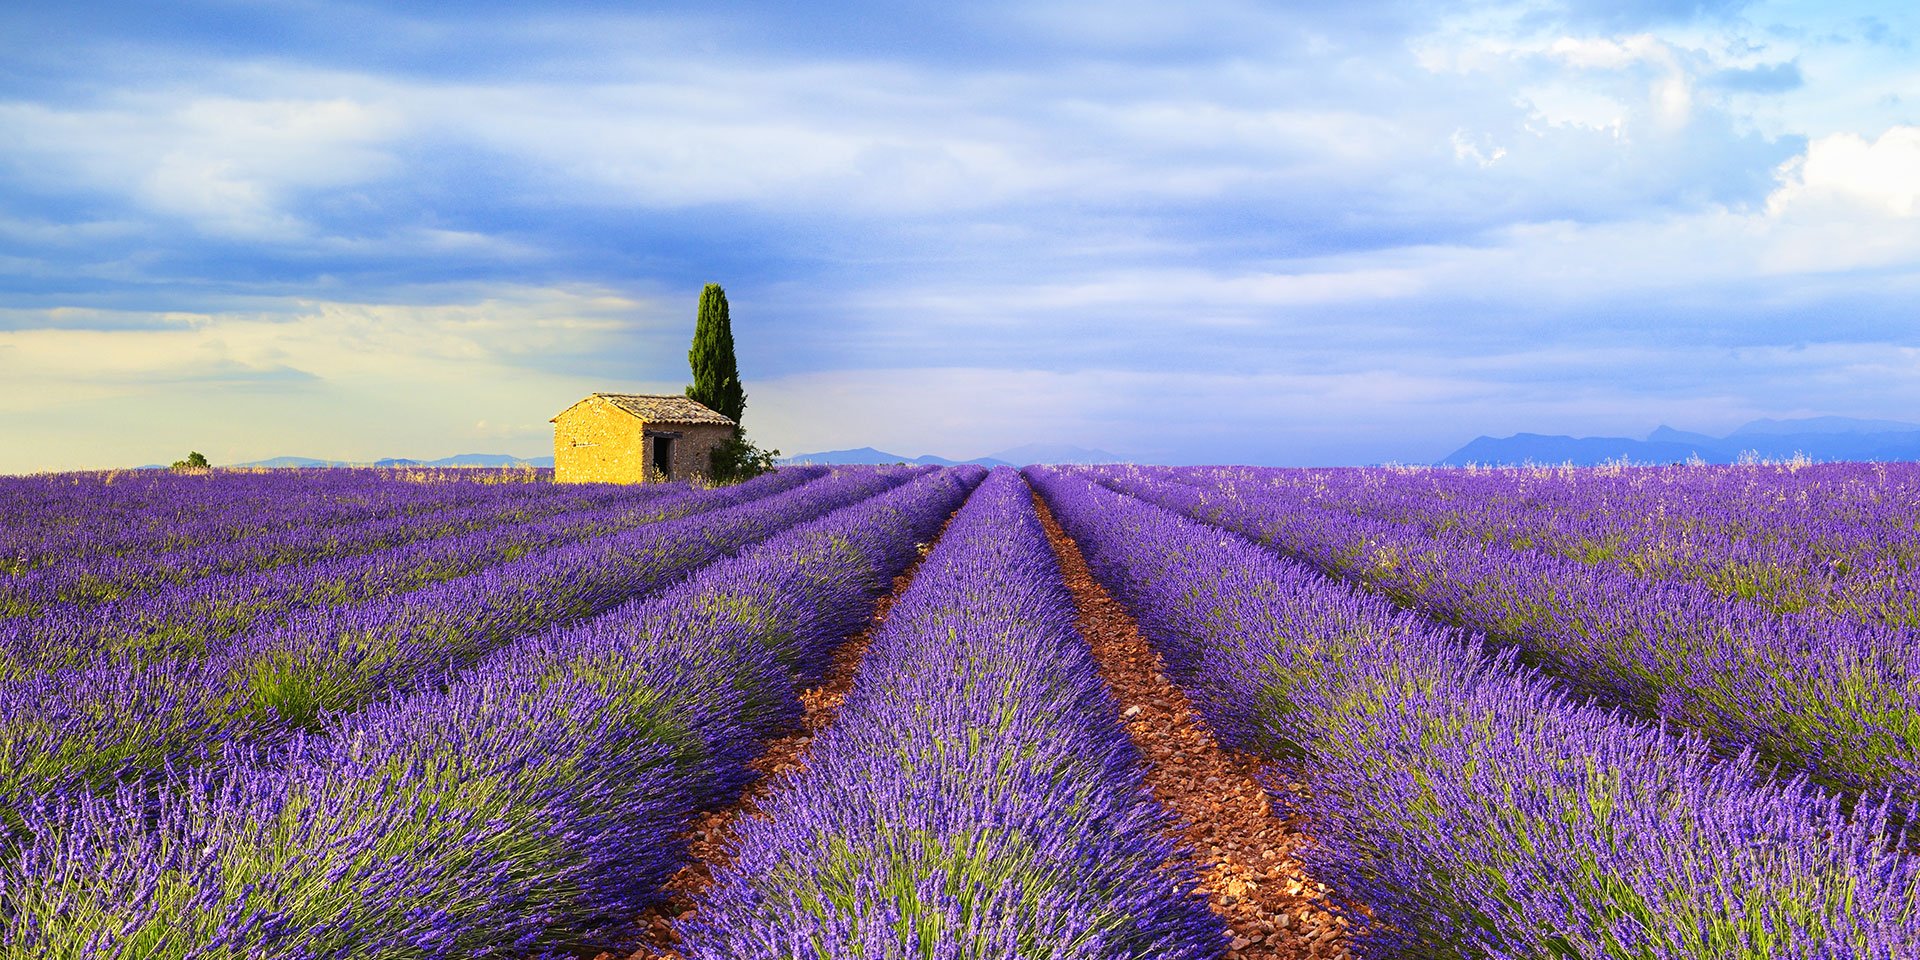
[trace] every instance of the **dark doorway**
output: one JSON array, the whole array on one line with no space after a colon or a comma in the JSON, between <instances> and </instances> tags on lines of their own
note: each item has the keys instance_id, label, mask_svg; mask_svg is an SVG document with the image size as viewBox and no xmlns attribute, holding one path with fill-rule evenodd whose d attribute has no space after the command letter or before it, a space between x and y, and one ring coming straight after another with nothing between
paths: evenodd
<instances>
[{"instance_id":1,"label":"dark doorway","mask_svg":"<svg viewBox=\"0 0 1920 960\"><path fill-rule=\"evenodd\" d=\"M672 437L651 437L651 461L656 472L664 479L672 479Z\"/></svg>"}]
</instances>

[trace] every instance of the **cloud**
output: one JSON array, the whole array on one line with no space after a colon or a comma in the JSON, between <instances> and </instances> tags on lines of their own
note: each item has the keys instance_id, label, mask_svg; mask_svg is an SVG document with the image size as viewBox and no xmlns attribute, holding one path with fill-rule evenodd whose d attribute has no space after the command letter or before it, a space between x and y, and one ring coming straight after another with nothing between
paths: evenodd
<instances>
[{"instance_id":1,"label":"cloud","mask_svg":"<svg viewBox=\"0 0 1920 960\"><path fill-rule=\"evenodd\" d=\"M1766 203L1766 232L1769 240L1761 257L1762 268L1772 273L1833 274L1842 290L1850 283L1861 291L1877 291L1888 297L1920 268L1920 127L1898 125L1887 128L1872 140L1852 133L1835 133L1812 141L1805 152L1779 167L1777 186ZM1822 286L1829 297L1837 292Z\"/></svg>"},{"instance_id":2,"label":"cloud","mask_svg":"<svg viewBox=\"0 0 1920 960\"><path fill-rule=\"evenodd\" d=\"M518 453L540 453L551 412L590 390L645 384L671 390L684 375L684 343L677 316L665 331L660 305L593 289L493 288L462 302L427 305L304 301L271 302L251 313L160 314L144 317L121 311L43 311L13 311L0 335L0 409L22 441L0 455L0 469L121 465L165 457L155 438L184 437L230 462L288 453L367 459L413 451L467 452L470 442L512 440Z\"/></svg>"},{"instance_id":3,"label":"cloud","mask_svg":"<svg viewBox=\"0 0 1920 960\"><path fill-rule=\"evenodd\" d=\"M591 74L500 56L521 69L494 73L451 67L441 76L264 59L197 71L195 82L88 106L27 106L0 125L17 125L51 169L71 170L68 187L128 191L145 211L186 218L208 234L289 241L385 238L408 219L468 216L482 232L533 207L676 212L709 208L853 222L908 216L954 225L1032 205L1071 217L1156 204L1178 219L1240 200L1259 212L1326 196L1377 233L1398 222L1414 233L1485 226L1439 198L1455 189L1482 211L1486 194L1516 197L1495 209L1499 217L1594 217L1726 191L1699 188L1700 166L1668 163L1684 150L1729 160L1719 142L1734 125L1701 124L1672 148L1629 157L1627 191L1601 191L1592 204L1547 196L1542 170L1602 173L1621 166L1574 132L1554 131L1553 105L1593 94L1588 78L1537 72L1519 47L1484 76L1436 76L1406 55L1407 34L1434 19L1400 4L1374 4L1350 18L1288 15L1253 4L1220 2L1175 14L1142 6L1102 14L1105 33L1087 34L1083 4L985 11L954 20L955 34L1006 45L1010 26L1033 20L1014 44L1057 55L1053 61L955 63L909 43L880 55L805 56L794 48L686 44L706 17L684 11L625 17L576 10L532 18L502 13L460 27L368 11L398 36L460 35L484 51L546 49L559 35L610 48ZM1633 106L1611 126L1640 137L1642 121L1682 125L1697 114L1693 73L1670 43L1642 36L1561 39L1561 65L1647 66L1652 97L1603 95ZM1513 160L1503 177L1476 183L1484 159L1504 150ZM1512 84L1560 91L1516 112ZM859 30L812 20L792 24L794 37ZM1782 159L1743 143L1739 160L1765 171ZM486 195L431 180L481 173ZM538 248L553 255L558 225L540 224ZM351 60L339 46L317 42L319 56ZM1424 43L1480 43L1472 31ZM436 202L425 206L410 185L426 182ZM1545 112L1545 128L1527 130L1531 112ZM737 25L714 35L735 41Z\"/></svg>"},{"instance_id":4,"label":"cloud","mask_svg":"<svg viewBox=\"0 0 1920 960\"><path fill-rule=\"evenodd\" d=\"M978 453L1029 440L1075 440L1144 456L1409 459L1392 448L1523 416L1576 424L1645 416L1663 402L1761 416L1768 396L1741 381L1754 369L1696 351L1814 349L1780 370L1856 369L1853 345L1902 343L1920 255L1912 133L1880 98L1903 87L1878 47L1817 40L1861 25L1794 14L1799 40L1768 31L1775 9L1699 2L1434 4L1381 0L1311 10L1212 0L1197 5L988 4L828 13L780 4L523 7L484 4L455 18L365 5L351 30L314 9L159 17L139 10L96 30L43 11L5 14L43 40L0 106L0 373L9 429L59 421L70 436L122 436L126 410L158 436L162 414L199 430L216 421L240 454L423 455L461 438L540 445L547 408L592 388L678 388L695 291L709 279L728 284L754 401L775 444L796 449L867 443ZM337 449L250 449L289 422ZM98 444L59 462L111 462Z\"/></svg>"},{"instance_id":5,"label":"cloud","mask_svg":"<svg viewBox=\"0 0 1920 960\"><path fill-rule=\"evenodd\" d=\"M1671 130L1684 128L1692 117L1694 104L1693 79L1672 46L1650 35L1642 34L1618 40L1587 38L1562 38L1553 44L1550 51L1573 66L1588 69L1620 71L1643 65L1649 68L1649 112L1659 126Z\"/></svg>"},{"instance_id":6,"label":"cloud","mask_svg":"<svg viewBox=\"0 0 1920 960\"><path fill-rule=\"evenodd\" d=\"M1796 152L1802 140L1792 133L1765 131L1752 118L1758 94L1732 91L1711 81L1726 71L1749 69L1754 53L1732 53L1706 38L1679 39L1654 33L1610 34L1569 33L1562 27L1479 25L1438 32L1414 43L1416 61L1434 78L1435 90L1456 94L1455 103L1427 107L1433 115L1459 119L1450 134L1455 177L1427 176L1418 182L1425 197L1458 196L1460 205L1432 213L1497 231L1519 224L1568 220L1591 223L1656 220L1676 214L1762 204L1774 185L1773 170Z\"/></svg>"},{"instance_id":7,"label":"cloud","mask_svg":"<svg viewBox=\"0 0 1920 960\"><path fill-rule=\"evenodd\" d=\"M1781 170L1782 185L1769 199L1769 209L1777 215L1800 212L1809 207L1843 207L1888 216L1907 218L1920 214L1920 126L1894 126L1872 141L1851 133L1837 133L1812 141L1803 157L1795 158Z\"/></svg>"},{"instance_id":8,"label":"cloud","mask_svg":"<svg viewBox=\"0 0 1920 960\"><path fill-rule=\"evenodd\" d=\"M1920 346L1867 343L1733 349L1709 346L1503 351L1440 366L1414 352L1383 352L1348 369L1299 368L1261 373L1095 369L1056 371L994 367L933 367L827 371L761 382L749 402L747 421L756 438L790 454L869 445L908 456L929 453L965 458L1028 442L1076 442L1137 460L1163 462L1326 464L1437 460L1478 433L1561 432L1579 435L1645 433L1664 421L1695 429L1725 429L1775 410L1788 415L1834 409L1859 416L1920 402ZM1781 405L1780 391L1791 391L1793 403Z\"/></svg>"},{"instance_id":9,"label":"cloud","mask_svg":"<svg viewBox=\"0 0 1920 960\"><path fill-rule=\"evenodd\" d=\"M1561 0L1540 5L1533 17L1540 19L1555 18L1567 23L1622 31L1703 20L1714 21L1732 18L1754 4L1749 0Z\"/></svg>"},{"instance_id":10,"label":"cloud","mask_svg":"<svg viewBox=\"0 0 1920 960\"><path fill-rule=\"evenodd\" d=\"M1716 88L1742 92L1764 94L1778 94L1798 89L1804 86L1805 80L1796 62L1767 64L1743 68L1723 68L1703 78L1705 83Z\"/></svg>"},{"instance_id":11,"label":"cloud","mask_svg":"<svg viewBox=\"0 0 1920 960\"><path fill-rule=\"evenodd\" d=\"M198 231L253 240L292 241L309 235L308 227L287 209L297 194L361 183L392 172L394 161L379 148L400 126L392 111L347 99L253 99L230 96L190 95L184 98L142 93L126 95L107 107L63 109L22 102L0 104L0 127L16 138L12 161L23 176L49 189L121 193L150 212L184 221Z\"/></svg>"}]
</instances>

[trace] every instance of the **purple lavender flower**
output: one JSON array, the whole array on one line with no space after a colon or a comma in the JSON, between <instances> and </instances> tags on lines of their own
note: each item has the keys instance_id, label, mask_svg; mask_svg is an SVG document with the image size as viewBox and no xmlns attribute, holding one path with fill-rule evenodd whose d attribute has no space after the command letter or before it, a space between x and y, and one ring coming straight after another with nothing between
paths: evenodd
<instances>
[{"instance_id":1,"label":"purple lavender flower","mask_svg":"<svg viewBox=\"0 0 1920 960\"><path fill-rule=\"evenodd\" d=\"M743 827L738 853L686 928L683 952L693 960L825 956L906 957L1212 957L1225 946L1225 928L1194 892L1195 878L1166 833L1170 817L1144 791L1137 756L1073 621L1073 606L1019 475L1004 470L988 480L956 517L872 641L845 707L814 745L807 770L761 805L765 817Z\"/></svg>"},{"instance_id":2,"label":"purple lavender flower","mask_svg":"<svg viewBox=\"0 0 1920 960\"><path fill-rule=\"evenodd\" d=\"M287 621L225 642L198 659L152 656L51 671L0 683L0 745L11 762L0 769L0 823L10 808L36 793L97 787L137 773L215 759L225 743L267 743L317 723L328 713L352 710L411 688L425 678L466 665L510 641L592 616L679 581L700 567L790 527L898 485L925 471L854 470L729 508L544 551L391 599L347 607L307 609Z\"/></svg>"},{"instance_id":3,"label":"purple lavender flower","mask_svg":"<svg viewBox=\"0 0 1920 960\"><path fill-rule=\"evenodd\" d=\"M0 943L10 955L45 957L559 957L627 945L621 923L660 896L659 885L687 856L678 833L695 810L729 799L745 781L760 740L795 714L793 664L808 662L863 621L872 596L915 556L914 542L930 535L983 473L970 468L936 473L826 515L702 571L674 595L624 604L594 619L518 641L408 696L328 718L317 735L298 735L280 747L228 748L221 764L173 773L101 796L45 797L25 812L27 844L0 871Z\"/></svg>"},{"instance_id":4,"label":"purple lavender flower","mask_svg":"<svg viewBox=\"0 0 1920 960\"><path fill-rule=\"evenodd\" d=\"M1920 952L1920 866L1878 798L1848 812L1840 798L1799 781L1770 782L1747 755L1721 760L1705 744L1575 700L1562 685L1484 644L1235 537L1059 470L1034 470L1035 481L1100 578L1127 604L1216 731L1242 746L1297 758L1314 791L1306 806L1320 844L1308 853L1320 875L1381 918L1368 948L1380 954L1428 957L1892 958Z\"/></svg>"},{"instance_id":5,"label":"purple lavender flower","mask_svg":"<svg viewBox=\"0 0 1920 960\"><path fill-rule=\"evenodd\" d=\"M1438 619L1476 630L1553 670L1577 690L1641 716L1690 728L1729 756L1751 748L1766 763L1807 775L1824 786L1853 793L1892 789L1903 802L1920 799L1920 640L1913 627L1811 611L1787 613L1719 593L1707 584L1683 578L1660 578L1538 551L1517 551L1453 533L1429 534L1416 527L1315 505L1327 488L1239 467L1218 489L1205 487L1203 474L1186 483L1139 475L1108 474L1103 483L1259 540L1283 553L1360 583ZM1379 474L1376 485L1398 482Z\"/></svg>"}]
</instances>

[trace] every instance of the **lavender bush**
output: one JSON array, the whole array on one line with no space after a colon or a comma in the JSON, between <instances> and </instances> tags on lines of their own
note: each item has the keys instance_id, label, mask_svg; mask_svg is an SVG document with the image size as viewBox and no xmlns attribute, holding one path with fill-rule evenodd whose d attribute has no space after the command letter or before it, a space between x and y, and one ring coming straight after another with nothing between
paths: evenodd
<instances>
[{"instance_id":1,"label":"lavender bush","mask_svg":"<svg viewBox=\"0 0 1920 960\"><path fill-rule=\"evenodd\" d=\"M245 573L204 577L102 603L66 602L47 607L35 615L0 619L0 680L111 660L199 657L234 636L281 621L300 610L365 604L471 574L526 555L644 527L650 523L722 510L788 490L824 475L824 468L799 468L736 487L704 492L686 492L652 501L568 512L543 519L430 540L383 551Z\"/></svg>"},{"instance_id":2,"label":"lavender bush","mask_svg":"<svg viewBox=\"0 0 1920 960\"><path fill-rule=\"evenodd\" d=\"M807 769L760 806L766 817L743 827L734 864L722 872L685 933L684 955L692 959L792 957L1213 957L1224 948L1225 928L1195 893L1191 866L1177 859L1166 813L1144 791L1136 757L1086 646L1074 629L1072 603L1019 475L1003 470L987 481L959 514L874 638L848 700L832 726L816 739Z\"/></svg>"},{"instance_id":3,"label":"lavender bush","mask_svg":"<svg viewBox=\"0 0 1920 960\"><path fill-rule=\"evenodd\" d=\"M1307 506L1283 491L1266 494L1242 487L1223 492L1118 473L1100 475L1111 486L1259 540L1286 554L1375 589L1440 619L1484 633L1551 667L1583 692L1647 717L1696 731L1728 756L1752 749L1764 760L1851 794L1891 788L1903 802L1920 798L1920 646L1905 628L1808 613L1788 614L1727 598L1696 582L1648 579L1547 554L1507 550L1469 538L1427 535L1416 527Z\"/></svg>"},{"instance_id":4,"label":"lavender bush","mask_svg":"<svg viewBox=\"0 0 1920 960\"><path fill-rule=\"evenodd\" d=\"M1281 470L1250 468L1151 471L1167 479L1225 490L1252 490L1262 497L1297 495L1305 504L1418 527L1428 534L1456 534L1514 550L1533 550L1641 576L1695 582L1725 597L1755 601L1781 613L1812 612L1908 627L1920 626L1920 591L1910 573L1920 566L1920 463L1839 463L1810 466L1748 466L1585 469L1403 470Z\"/></svg>"},{"instance_id":5,"label":"lavender bush","mask_svg":"<svg viewBox=\"0 0 1920 960\"><path fill-rule=\"evenodd\" d=\"M982 475L976 467L937 473L815 520L701 572L673 595L631 603L582 624L513 643L431 689L328 720L318 735L298 737L282 749L242 751L224 764L121 789L111 796L43 801L28 811L26 847L0 874L0 918L9 955L45 957L532 957L630 946L620 923L659 897L659 884L686 859L678 831L694 811L729 798L744 782L757 742L796 715L794 665L811 662L865 619L871 600Z\"/></svg>"},{"instance_id":6,"label":"lavender bush","mask_svg":"<svg viewBox=\"0 0 1920 960\"><path fill-rule=\"evenodd\" d=\"M589 617L682 579L699 567L801 522L899 485L925 470L850 470L736 507L546 551L431 587L357 607L308 609L289 621L232 639L201 658L123 659L0 682L0 778L0 822L37 794L95 787L141 772L218 758L227 744L267 742L315 724L327 713L351 710L409 688L434 671L457 668L518 637Z\"/></svg>"},{"instance_id":7,"label":"lavender bush","mask_svg":"<svg viewBox=\"0 0 1920 960\"><path fill-rule=\"evenodd\" d=\"M294 476L284 485L282 500L259 503L256 509L283 526L251 532L243 538L158 550L131 546L114 553L69 554L0 578L0 616L31 616L54 604L89 605L215 575L235 575L293 564L308 566L330 558L353 556L505 525L544 520L565 513L602 513L617 517L614 507L660 518L685 514L677 506L695 499L686 485L588 486L446 484L451 496L441 489L391 481L350 501L366 510L341 517L341 507ZM109 499L96 506L102 513L129 509L130 505ZM48 520L28 515L19 522L37 527ZM227 478L204 481L216 485Z\"/></svg>"},{"instance_id":8,"label":"lavender bush","mask_svg":"<svg viewBox=\"0 0 1920 960\"><path fill-rule=\"evenodd\" d=\"M139 552L167 552L240 541L313 525L332 526L392 513L431 512L441 503L466 499L498 486L554 492L549 484L495 484L506 472L486 470L436 471L425 484L404 481L414 472L321 469L301 470L219 471L203 475L184 475L160 471L118 471L0 478L0 575L29 570L75 558L100 557Z\"/></svg>"},{"instance_id":9,"label":"lavender bush","mask_svg":"<svg viewBox=\"0 0 1920 960\"><path fill-rule=\"evenodd\" d=\"M1879 798L1848 813L1839 798L1798 781L1767 783L1748 756L1720 761L1698 739L1679 737L1573 699L1556 682L1465 636L1267 552L1245 540L1056 470L1035 470L1036 482L1101 579L1128 605L1212 726L1230 743L1297 759L1313 790L1307 809L1321 843L1308 856L1340 892L1376 911L1367 946L1373 955L1452 958L1893 958L1920 954L1920 869Z\"/></svg>"}]
</instances>

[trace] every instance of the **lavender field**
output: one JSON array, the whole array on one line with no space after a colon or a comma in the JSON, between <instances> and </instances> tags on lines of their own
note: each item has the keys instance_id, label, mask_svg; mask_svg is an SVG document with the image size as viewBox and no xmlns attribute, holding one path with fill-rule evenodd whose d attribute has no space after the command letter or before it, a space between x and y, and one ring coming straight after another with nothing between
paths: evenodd
<instances>
[{"instance_id":1,"label":"lavender field","mask_svg":"<svg viewBox=\"0 0 1920 960\"><path fill-rule=\"evenodd\" d=\"M323 470L112 473L0 477L0 956L11 958L1257 958L1864 958L1920 958L1920 650L1920 464L1460 470L1107 467L789 467L730 487L557 485L535 472ZM1244 775L1262 830L1195 812L1225 808L1230 768Z\"/></svg>"}]
</instances>

